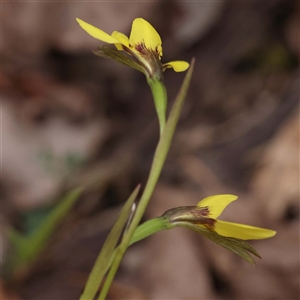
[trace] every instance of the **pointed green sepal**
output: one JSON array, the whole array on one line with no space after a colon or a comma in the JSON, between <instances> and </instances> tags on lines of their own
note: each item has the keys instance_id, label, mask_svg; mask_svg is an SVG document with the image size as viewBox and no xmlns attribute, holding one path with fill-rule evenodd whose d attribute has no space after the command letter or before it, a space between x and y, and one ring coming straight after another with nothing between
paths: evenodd
<instances>
[{"instance_id":1,"label":"pointed green sepal","mask_svg":"<svg viewBox=\"0 0 300 300\"><path fill-rule=\"evenodd\" d=\"M110 59L123 64L124 65L128 66L137 70L145 74L146 76L146 71L142 65L135 61L133 57L130 57L123 54L118 50L115 47L111 46L103 45L105 46L98 47L98 49L92 52L98 56Z\"/></svg>"},{"instance_id":2,"label":"pointed green sepal","mask_svg":"<svg viewBox=\"0 0 300 300\"><path fill-rule=\"evenodd\" d=\"M230 251L238 255L252 265L255 265L255 261L253 259L249 254L250 253L256 256L256 257L261 258L257 251L251 246L243 240L238 239L229 237L222 236L211 230L203 226L190 223L186 222L179 222L173 227L184 227L192 230L198 233Z\"/></svg>"}]
</instances>

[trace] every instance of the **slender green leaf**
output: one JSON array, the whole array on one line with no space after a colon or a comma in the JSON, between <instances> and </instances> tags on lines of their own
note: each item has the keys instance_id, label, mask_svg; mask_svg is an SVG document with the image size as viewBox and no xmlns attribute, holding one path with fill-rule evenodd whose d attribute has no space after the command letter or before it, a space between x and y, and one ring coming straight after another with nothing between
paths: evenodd
<instances>
[{"instance_id":1,"label":"slender green leaf","mask_svg":"<svg viewBox=\"0 0 300 300\"><path fill-rule=\"evenodd\" d=\"M25 236L20 234L15 230L11 230L8 235L15 248L15 254L12 258L10 269L11 267L12 271L18 269L19 267L23 268L29 265L39 254L46 246L49 239L61 220L64 218L71 208L82 192L82 189L75 189L67 194L56 206L49 214L42 224L40 226L33 234L29 236Z\"/></svg>"},{"instance_id":2,"label":"slender green leaf","mask_svg":"<svg viewBox=\"0 0 300 300\"><path fill-rule=\"evenodd\" d=\"M140 184L133 192L128 199L123 207L119 216L117 220L109 234L100 252L92 270L90 274L87 282L83 292L80 298L82 300L93 300L99 288L102 281L103 277L109 268L111 260L111 258L114 254L114 250L118 242L122 232L130 214L132 205L136 198L140 188Z\"/></svg>"},{"instance_id":3,"label":"slender green leaf","mask_svg":"<svg viewBox=\"0 0 300 300\"><path fill-rule=\"evenodd\" d=\"M71 208L82 192L81 188L72 191L67 194L57 205L37 230L35 233L30 236L30 244L31 242L30 248L35 250L31 252L33 256L38 252L44 247L46 242L50 237L60 221L64 218Z\"/></svg>"}]
</instances>

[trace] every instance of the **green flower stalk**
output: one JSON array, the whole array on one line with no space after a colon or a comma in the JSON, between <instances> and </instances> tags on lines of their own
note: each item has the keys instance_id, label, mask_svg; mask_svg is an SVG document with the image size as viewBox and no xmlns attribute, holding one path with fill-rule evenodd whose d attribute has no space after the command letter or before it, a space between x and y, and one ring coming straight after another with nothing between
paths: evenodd
<instances>
[{"instance_id":1,"label":"green flower stalk","mask_svg":"<svg viewBox=\"0 0 300 300\"><path fill-rule=\"evenodd\" d=\"M99 297L99 299L105 299L110 285L114 277L124 255L131 242L132 239L146 209L158 180L167 155L169 150L176 127L189 86L194 66L194 58L186 75L169 115L165 128L156 149L148 179L144 190L137 207L135 214L132 219L132 221L124 235L120 244L116 249L115 256Z\"/></svg>"}]
</instances>

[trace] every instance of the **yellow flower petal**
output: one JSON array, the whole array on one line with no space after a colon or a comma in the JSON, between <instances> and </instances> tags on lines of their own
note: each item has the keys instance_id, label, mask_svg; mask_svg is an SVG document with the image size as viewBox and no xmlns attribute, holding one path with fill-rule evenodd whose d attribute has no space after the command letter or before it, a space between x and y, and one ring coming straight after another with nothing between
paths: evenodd
<instances>
[{"instance_id":1,"label":"yellow flower petal","mask_svg":"<svg viewBox=\"0 0 300 300\"><path fill-rule=\"evenodd\" d=\"M271 230L242 224L229 222L218 220L217 219L214 225L214 229L218 234L223 236L236 238L244 240L259 239L263 239L273 237L276 233L276 231Z\"/></svg>"},{"instance_id":2,"label":"yellow flower petal","mask_svg":"<svg viewBox=\"0 0 300 300\"><path fill-rule=\"evenodd\" d=\"M133 22L130 37L129 39L130 43L133 47L142 43L144 43L146 48L154 50L156 50L162 43L160 36L151 24L145 20L141 18L136 18ZM161 47L157 50L161 51Z\"/></svg>"},{"instance_id":3,"label":"yellow flower petal","mask_svg":"<svg viewBox=\"0 0 300 300\"><path fill-rule=\"evenodd\" d=\"M119 41L119 43L129 48L129 41L128 37L124 34L120 32L116 31L114 31L111 36ZM121 50L123 49L119 49L117 50Z\"/></svg>"},{"instance_id":4,"label":"yellow flower petal","mask_svg":"<svg viewBox=\"0 0 300 300\"><path fill-rule=\"evenodd\" d=\"M119 41L115 38L94 26L89 24L82 20L78 18L76 18L77 21L82 28L83 29L90 35L95 38L107 43L112 44L119 43Z\"/></svg>"},{"instance_id":5,"label":"yellow flower petal","mask_svg":"<svg viewBox=\"0 0 300 300\"><path fill-rule=\"evenodd\" d=\"M182 72L188 69L189 65L190 64L184 61L172 61L167 63L166 63L162 66L165 68L173 68L175 72Z\"/></svg>"},{"instance_id":6,"label":"yellow flower petal","mask_svg":"<svg viewBox=\"0 0 300 300\"><path fill-rule=\"evenodd\" d=\"M215 195L207 197L200 201L197 205L199 207L208 207L209 209L209 213L208 217L211 218L216 219L231 202L235 201L238 197L234 195L226 194L220 195Z\"/></svg>"}]
</instances>

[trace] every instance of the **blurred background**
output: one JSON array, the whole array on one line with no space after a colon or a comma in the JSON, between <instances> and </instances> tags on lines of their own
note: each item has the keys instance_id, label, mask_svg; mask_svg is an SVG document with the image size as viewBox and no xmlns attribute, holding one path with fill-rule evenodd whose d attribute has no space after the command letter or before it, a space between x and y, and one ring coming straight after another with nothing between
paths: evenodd
<instances>
[{"instance_id":1,"label":"blurred background","mask_svg":"<svg viewBox=\"0 0 300 300\"><path fill-rule=\"evenodd\" d=\"M24 273L1 281L3 299L78 299L101 246L123 203L136 185L146 181L158 136L158 125L150 91L143 74L119 64L96 56L91 52L102 44L86 34L74 20L78 17L110 33L115 30L129 34L133 18L143 17L155 27L162 37L164 50L163 61L197 59L190 89L166 164L144 219L159 216L175 206L194 205L206 196L221 193L231 193L239 196L239 200L224 211L222 219L274 229L278 232L274 238L251 243L263 257L254 268L235 255L192 232L182 229L159 233L131 247L126 255L110 292L110 299L299 299L299 60L300 56L299 29L300 1L277 0L269 1L218 1L203 2L151 1L129 2L125 1L95 2L3 2L1 7L2 37L1 49L2 61L1 85L2 95L1 215L2 223L1 248L1 265L5 263L14 252L5 233L10 227L25 232L34 231L55 203L68 191L79 186L85 187L84 193L53 235L49 244L34 264ZM165 78L170 108L185 75L166 70Z\"/></svg>"}]
</instances>

